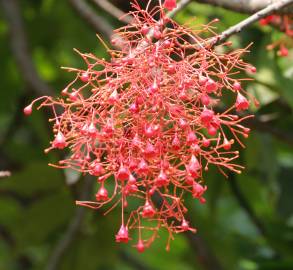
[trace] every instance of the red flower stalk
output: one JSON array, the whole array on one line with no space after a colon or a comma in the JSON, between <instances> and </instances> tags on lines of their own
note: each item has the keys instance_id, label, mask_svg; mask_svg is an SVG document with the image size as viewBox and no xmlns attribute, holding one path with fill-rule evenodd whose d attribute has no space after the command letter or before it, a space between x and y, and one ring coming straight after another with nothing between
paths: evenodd
<instances>
[{"instance_id":1,"label":"red flower stalk","mask_svg":"<svg viewBox=\"0 0 293 270\"><path fill-rule=\"evenodd\" d=\"M67 149L70 155L54 166L60 168L71 168L97 177L99 188L96 194L96 201L78 201L77 204L95 209L111 204L109 212L120 203L122 214L121 227L115 238L117 242L129 242L129 231L137 230L139 240L135 247L142 253L156 238L160 228L165 228L173 239L173 234L189 230L195 232L186 219L187 209L184 204L183 196L191 196L204 203L204 197L207 187L204 183L205 172L212 165L218 167L221 173L225 174L224 168L240 174L242 167L235 162L240 152L231 150L235 138L242 146L241 137L248 137L249 130L240 123L249 116L240 118L235 112L249 108L249 102L245 97L246 93L241 84L247 78L240 78L239 71L256 70L240 58L248 51L244 49L229 52L227 46L222 46L221 50L211 47L210 40L214 32L212 23L195 29L184 27L166 17L164 8L159 6L148 12L143 10L137 5L133 5L136 9L133 13L133 23L117 30L115 37L123 40L121 50L109 50L111 60L100 59L89 53L79 53L87 65L85 70L67 68L77 76L62 92L62 98L43 97L36 100L24 110L26 114L30 114L30 108L36 102L43 99L39 107L51 107L55 115L52 119L55 138L46 152L55 149ZM230 92L234 97L235 103L225 111L217 110L224 92ZM139 201L138 207L132 209L127 202L132 199ZM125 223L124 218L126 210L129 214ZM227 134L232 134L234 139L229 139ZM174 1L164 1L171 5ZM159 21L153 18L160 16Z\"/></svg>"}]
</instances>

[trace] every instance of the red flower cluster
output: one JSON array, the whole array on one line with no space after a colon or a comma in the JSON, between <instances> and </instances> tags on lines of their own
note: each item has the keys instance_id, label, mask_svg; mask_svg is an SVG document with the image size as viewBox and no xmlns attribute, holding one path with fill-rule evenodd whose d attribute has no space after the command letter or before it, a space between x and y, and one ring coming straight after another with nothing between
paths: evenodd
<instances>
[{"instance_id":1,"label":"red flower cluster","mask_svg":"<svg viewBox=\"0 0 293 270\"><path fill-rule=\"evenodd\" d=\"M293 39L293 19L292 15L271 15L265 18L264 18L259 21L262 26L268 25L272 25L278 28L283 32L285 33L285 35L277 41L267 46L268 51L269 50L274 50L272 49L278 48L277 54L280 56L284 57L288 57L289 52L288 48L293 46L292 37Z\"/></svg>"},{"instance_id":2,"label":"red flower cluster","mask_svg":"<svg viewBox=\"0 0 293 270\"><path fill-rule=\"evenodd\" d=\"M58 168L71 168L97 177L98 187L95 201L78 201L76 204L96 209L109 205L111 210L120 204L122 213L121 226L116 236L116 241L127 243L130 239L129 231L134 229L138 231L136 248L140 253L154 241L160 228L166 228L169 233L169 240L174 238L172 234L187 231L195 231L186 219L187 209L183 201L187 193L204 204L204 194L208 187L204 183L204 175L210 165L214 165L225 175L224 168L240 174L242 167L234 162L240 153L231 149L235 139L241 144L241 137L248 137L249 130L240 123L249 116L241 118L235 112L248 109L249 102L240 82L248 79L240 77L240 71L255 72L255 68L240 59L247 49L228 52L228 43L213 49L210 38L215 36L212 24L201 26L197 29L183 27L166 17L164 8L156 7L150 11L141 9L138 5L134 5L133 23L117 30L112 42L121 45L121 50L109 50L111 60L100 59L90 53L80 53L87 66L85 70L67 68L77 76L62 92L63 98L42 97L36 100L23 111L29 115L35 102L42 100L41 105L37 108L48 107L53 110L54 116L51 120L54 124L53 129L55 136L46 152L52 149L67 149L70 154L66 159L59 161ZM235 96L234 101L228 109L221 110L223 94Z\"/></svg>"}]
</instances>

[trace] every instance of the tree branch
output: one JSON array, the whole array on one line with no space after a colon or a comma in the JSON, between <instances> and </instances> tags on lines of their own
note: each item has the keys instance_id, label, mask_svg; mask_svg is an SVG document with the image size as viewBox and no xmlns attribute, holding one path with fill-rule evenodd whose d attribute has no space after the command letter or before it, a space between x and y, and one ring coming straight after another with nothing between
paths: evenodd
<instances>
[{"instance_id":1,"label":"tree branch","mask_svg":"<svg viewBox=\"0 0 293 270\"><path fill-rule=\"evenodd\" d=\"M50 86L41 79L33 63L31 55L29 51L28 41L26 35L20 10L18 0L0 0L4 13L6 17L9 29L10 35L11 44L11 48L19 68L24 79L29 86L33 89L35 93L42 95L49 95L54 93Z\"/></svg>"},{"instance_id":2,"label":"tree branch","mask_svg":"<svg viewBox=\"0 0 293 270\"><path fill-rule=\"evenodd\" d=\"M190 245L193 249L195 252L199 262L204 270L222 270L223 268L217 258L204 240L199 234L195 234L191 232L184 233Z\"/></svg>"},{"instance_id":3,"label":"tree branch","mask_svg":"<svg viewBox=\"0 0 293 270\"><path fill-rule=\"evenodd\" d=\"M133 18L132 17L132 16L126 13L118 8L108 0L92 0L95 4L107 12L114 17L123 22L127 24L131 23ZM191 1L192 0L181 0L177 5L177 7L173 10L167 13L167 17L171 18L173 17L179 12L187 6Z\"/></svg>"},{"instance_id":4,"label":"tree branch","mask_svg":"<svg viewBox=\"0 0 293 270\"><path fill-rule=\"evenodd\" d=\"M11 175L12 174L8 171L0 171L0 178L10 177Z\"/></svg>"},{"instance_id":5,"label":"tree branch","mask_svg":"<svg viewBox=\"0 0 293 270\"><path fill-rule=\"evenodd\" d=\"M129 24L132 20L133 19L131 15L125 14L125 12L116 7L116 6L109 1L107 0L92 0L95 4L114 17L123 22L127 24Z\"/></svg>"},{"instance_id":6,"label":"tree branch","mask_svg":"<svg viewBox=\"0 0 293 270\"><path fill-rule=\"evenodd\" d=\"M223 8L238 12L252 14L256 12L265 8L273 3L276 3L281 1L279 0L195 0L193 1L205 4L209 4L215 6L223 7ZM293 5L281 9L276 12L280 13L293 13Z\"/></svg>"},{"instance_id":7,"label":"tree branch","mask_svg":"<svg viewBox=\"0 0 293 270\"><path fill-rule=\"evenodd\" d=\"M0 224L0 237L3 241L0 242L5 242L10 249L10 254L15 254L16 241L15 240L13 237L13 236L6 228L6 227ZM17 266L18 269L32 269L32 267L33 265L30 257L24 254L20 253L18 253L16 258ZM13 255L11 256L16 256L14 255Z\"/></svg>"},{"instance_id":8,"label":"tree branch","mask_svg":"<svg viewBox=\"0 0 293 270\"><path fill-rule=\"evenodd\" d=\"M293 0L281 0L279 1L274 3L257 12L246 19L235 25L226 30L216 37L211 39L211 44L218 44L224 41L231 36L242 31L245 28L263 18L277 11L282 9L287 6L293 4Z\"/></svg>"},{"instance_id":9,"label":"tree branch","mask_svg":"<svg viewBox=\"0 0 293 270\"><path fill-rule=\"evenodd\" d=\"M239 186L236 179L235 174L231 173L230 172L228 182L230 186L232 192L239 204L248 216L252 222L261 234L262 236L266 238L267 236L267 232L264 225L260 219L257 216L254 210L246 199Z\"/></svg>"},{"instance_id":10,"label":"tree branch","mask_svg":"<svg viewBox=\"0 0 293 270\"><path fill-rule=\"evenodd\" d=\"M84 1L86 0L69 0L72 5L79 15L87 21L97 33L101 33L102 35L108 39L112 36L114 28L102 17L96 14L96 12Z\"/></svg>"},{"instance_id":11,"label":"tree branch","mask_svg":"<svg viewBox=\"0 0 293 270\"><path fill-rule=\"evenodd\" d=\"M191 1L192 0L181 0L177 5L177 7L171 11L169 12L168 12L167 16L170 18L174 17L174 16L188 5Z\"/></svg>"},{"instance_id":12,"label":"tree branch","mask_svg":"<svg viewBox=\"0 0 293 270\"><path fill-rule=\"evenodd\" d=\"M128 252L122 249L119 254L120 258L129 265L133 267L133 269L146 270L150 270L150 268L144 263L139 260L131 254Z\"/></svg>"},{"instance_id":13,"label":"tree branch","mask_svg":"<svg viewBox=\"0 0 293 270\"><path fill-rule=\"evenodd\" d=\"M59 241L54 249L52 254L48 261L46 269L49 270L58 270L63 256L77 236L82 225L84 218L85 218L86 208L82 207L77 207L74 215L62 237ZM84 179L83 188L79 199L82 200L87 199L90 195L92 190L93 178L90 176L86 176Z\"/></svg>"},{"instance_id":14,"label":"tree branch","mask_svg":"<svg viewBox=\"0 0 293 270\"><path fill-rule=\"evenodd\" d=\"M269 134L273 136L277 139L283 142L292 147L293 147L293 134L288 134L288 132L276 128L269 123L261 121L257 118L252 118L247 121L247 123L248 127L252 128L261 132L264 132Z\"/></svg>"}]
</instances>

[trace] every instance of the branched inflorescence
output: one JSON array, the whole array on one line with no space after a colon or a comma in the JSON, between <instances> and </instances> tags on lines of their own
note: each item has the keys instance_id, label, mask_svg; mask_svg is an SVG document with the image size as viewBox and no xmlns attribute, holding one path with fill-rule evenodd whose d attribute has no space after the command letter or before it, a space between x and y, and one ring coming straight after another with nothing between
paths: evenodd
<instances>
[{"instance_id":1,"label":"branched inflorescence","mask_svg":"<svg viewBox=\"0 0 293 270\"><path fill-rule=\"evenodd\" d=\"M267 17L260 20L260 25L264 26L267 25L271 25L280 29L280 31L284 32L284 35L279 39L273 43L267 46L267 50L272 50L276 48L278 49L277 52L278 55L283 57L287 57L289 53L289 49L293 47L293 16L291 15L271 15Z\"/></svg>"},{"instance_id":2,"label":"branched inflorescence","mask_svg":"<svg viewBox=\"0 0 293 270\"><path fill-rule=\"evenodd\" d=\"M186 231L197 231L187 222L185 200L189 194L201 203L205 202L204 194L207 188L204 182L204 175L210 165L214 165L224 174L226 169L240 174L242 167L234 162L240 154L231 148L236 139L242 146L241 137L248 137L249 130L240 123L249 116L239 117L236 112L248 109L249 103L241 83L248 78L241 78L241 71L255 72L255 68L240 59L247 49L228 52L229 43L214 49L209 41L216 35L213 29L213 22L198 29L179 25L166 16L165 8L173 9L172 1L168 1L170 6L141 9L138 4L133 4L135 11L131 12L134 21L130 24L117 30L112 42L121 46L121 50L109 50L110 62L89 53L79 53L87 65L85 70L67 68L77 76L62 92L63 98L41 97L25 108L24 112L29 115L35 102L42 102L38 108L48 107L53 110L54 116L51 120L55 137L46 152L55 149L67 149L69 153L68 158L62 160L55 166L59 168L70 168L97 177L98 189L94 201L78 201L77 204L95 209L108 205L108 212L120 204L122 213L121 227L116 235L116 242L127 242L133 237L137 238L136 248L141 252L154 241L160 228L168 229L169 237L167 248L174 234ZM223 96L230 93L233 97L232 105L226 110L221 109ZM135 229L137 233L129 233Z\"/></svg>"}]
</instances>

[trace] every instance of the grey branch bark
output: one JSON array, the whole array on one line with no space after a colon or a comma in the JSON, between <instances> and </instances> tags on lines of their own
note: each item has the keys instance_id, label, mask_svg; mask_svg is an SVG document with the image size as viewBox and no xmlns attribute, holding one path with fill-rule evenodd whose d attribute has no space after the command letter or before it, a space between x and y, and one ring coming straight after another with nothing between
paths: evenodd
<instances>
[{"instance_id":1,"label":"grey branch bark","mask_svg":"<svg viewBox=\"0 0 293 270\"><path fill-rule=\"evenodd\" d=\"M114 28L106 21L106 19L100 16L83 0L69 0L72 5L79 15L86 21L90 24L97 33L101 33L102 35L108 39L112 36Z\"/></svg>"},{"instance_id":2,"label":"grey branch bark","mask_svg":"<svg viewBox=\"0 0 293 270\"><path fill-rule=\"evenodd\" d=\"M263 18L267 16L292 4L293 4L293 0L280 0L268 6L252 15L246 19L228 29L220 34L219 36L212 39L211 43L214 44L220 43L224 41L231 36L242 31L243 29Z\"/></svg>"},{"instance_id":3,"label":"grey branch bark","mask_svg":"<svg viewBox=\"0 0 293 270\"><path fill-rule=\"evenodd\" d=\"M92 0L95 4L114 17L118 19L127 24L131 22L133 20L132 16L127 14L118 8L108 0Z\"/></svg>"},{"instance_id":4,"label":"grey branch bark","mask_svg":"<svg viewBox=\"0 0 293 270\"><path fill-rule=\"evenodd\" d=\"M132 22L133 18L130 14L128 14L121 10L113 4L108 0L92 0L95 4L114 17L118 19L127 24ZM177 7L173 10L167 13L167 16L170 18L174 17L174 16L188 5L191 1L192 0L181 0L178 4L177 2Z\"/></svg>"},{"instance_id":5,"label":"grey branch bark","mask_svg":"<svg viewBox=\"0 0 293 270\"><path fill-rule=\"evenodd\" d=\"M53 91L49 85L41 79L33 63L31 54L30 54L28 42L19 6L18 0L0 0L1 5L8 24L12 51L22 75L24 79L30 88L36 93L42 95L48 95L53 94Z\"/></svg>"},{"instance_id":6,"label":"grey branch bark","mask_svg":"<svg viewBox=\"0 0 293 270\"><path fill-rule=\"evenodd\" d=\"M280 0L194 0L192 1L196 2L213 5L213 6L217 6L232 10L238 12L251 14L256 12L265 8L269 5L280 2ZM277 11L277 13L293 13L293 5L288 6Z\"/></svg>"},{"instance_id":7,"label":"grey branch bark","mask_svg":"<svg viewBox=\"0 0 293 270\"><path fill-rule=\"evenodd\" d=\"M0 171L0 178L3 178L11 176L11 173L8 171Z\"/></svg>"},{"instance_id":8,"label":"grey branch bark","mask_svg":"<svg viewBox=\"0 0 293 270\"><path fill-rule=\"evenodd\" d=\"M191 1L192 0L181 0L177 5L177 7L173 10L168 13L167 16L170 18L174 17L174 16L188 5Z\"/></svg>"},{"instance_id":9,"label":"grey branch bark","mask_svg":"<svg viewBox=\"0 0 293 270\"><path fill-rule=\"evenodd\" d=\"M273 126L271 123L267 122L263 122L261 121L257 118L250 118L247 123L248 127L249 127L256 130L260 132L267 133L271 135L278 140L286 144L290 147L293 147L293 134L291 133L289 133L283 130Z\"/></svg>"},{"instance_id":10,"label":"grey branch bark","mask_svg":"<svg viewBox=\"0 0 293 270\"><path fill-rule=\"evenodd\" d=\"M188 232L184 234L186 237L190 245L194 251L196 257L197 257L198 261L204 270L223 270L223 268L218 259L208 245L200 235L192 233L193 232Z\"/></svg>"}]
</instances>

